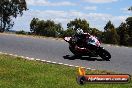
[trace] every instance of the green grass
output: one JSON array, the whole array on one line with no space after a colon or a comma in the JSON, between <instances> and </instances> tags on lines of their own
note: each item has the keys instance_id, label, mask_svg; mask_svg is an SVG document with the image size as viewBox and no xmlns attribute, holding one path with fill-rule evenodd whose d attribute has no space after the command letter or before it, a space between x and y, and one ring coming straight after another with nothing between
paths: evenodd
<instances>
[{"instance_id":1,"label":"green grass","mask_svg":"<svg viewBox=\"0 0 132 88\"><path fill-rule=\"evenodd\" d=\"M30 61L22 59L22 58L10 56L8 55L0 55L0 88L132 88L132 80L130 83L126 84L88 84L82 85L82 86L77 84L76 80L77 72L78 69L73 67L67 67L67 66L51 64L39 62L37 61ZM92 71L88 70L87 73L88 74L105 74L109 72L103 71L97 71L99 70Z\"/></svg>"}]
</instances>

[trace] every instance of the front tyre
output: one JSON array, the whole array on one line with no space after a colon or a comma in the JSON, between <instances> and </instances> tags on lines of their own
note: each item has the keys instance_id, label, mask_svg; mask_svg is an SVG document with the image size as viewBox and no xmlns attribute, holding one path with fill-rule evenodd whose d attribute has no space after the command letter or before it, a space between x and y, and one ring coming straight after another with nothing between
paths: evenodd
<instances>
[{"instance_id":1,"label":"front tyre","mask_svg":"<svg viewBox=\"0 0 132 88\"><path fill-rule=\"evenodd\" d=\"M83 56L81 54L75 51L75 47L71 46L69 46L69 50L76 56L79 57Z\"/></svg>"},{"instance_id":2,"label":"front tyre","mask_svg":"<svg viewBox=\"0 0 132 88\"><path fill-rule=\"evenodd\" d=\"M108 51L104 49L100 49L99 51L99 55L102 59L106 60L110 60L111 56L109 52Z\"/></svg>"}]
</instances>

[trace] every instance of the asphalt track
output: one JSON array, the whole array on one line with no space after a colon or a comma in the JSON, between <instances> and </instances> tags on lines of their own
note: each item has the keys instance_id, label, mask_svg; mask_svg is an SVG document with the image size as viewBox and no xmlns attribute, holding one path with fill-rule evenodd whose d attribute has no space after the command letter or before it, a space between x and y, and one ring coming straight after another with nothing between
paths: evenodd
<instances>
[{"instance_id":1,"label":"asphalt track","mask_svg":"<svg viewBox=\"0 0 132 88\"><path fill-rule=\"evenodd\" d=\"M132 74L132 48L124 47L122 45L122 47L106 45L103 44L102 46L111 53L112 57L110 60L111 61L105 61L100 58L101 57L96 57L88 58L90 57L75 58L71 52L69 51L68 47L68 43L65 42L65 41L53 39L51 38L41 38L25 37L13 35L7 34L0 34L0 52L4 52L9 53L16 54L21 56L30 57L42 59L49 60L49 61L61 63L74 65L83 66L89 68L91 68L101 70L113 71L115 72Z\"/></svg>"}]
</instances>

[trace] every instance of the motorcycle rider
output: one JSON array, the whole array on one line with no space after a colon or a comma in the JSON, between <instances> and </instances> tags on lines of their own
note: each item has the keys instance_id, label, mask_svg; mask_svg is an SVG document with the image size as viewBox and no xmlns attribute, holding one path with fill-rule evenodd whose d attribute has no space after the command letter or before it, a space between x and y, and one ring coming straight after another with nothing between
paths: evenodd
<instances>
[{"instance_id":1,"label":"motorcycle rider","mask_svg":"<svg viewBox=\"0 0 132 88\"><path fill-rule=\"evenodd\" d=\"M75 38L76 42L77 40L77 45L81 44L83 41L83 39L86 39L85 42L87 43L87 47L88 45L93 46L99 46L100 44L100 42L96 39L98 38L94 36L89 34L90 33L84 33L82 29L77 29L76 31ZM88 38L86 38L86 37L87 37Z\"/></svg>"},{"instance_id":2,"label":"motorcycle rider","mask_svg":"<svg viewBox=\"0 0 132 88\"><path fill-rule=\"evenodd\" d=\"M64 40L69 43L69 48L72 53L76 56L90 56L88 57L95 56L100 56L102 59L109 60L111 57L110 53L102 47L100 47L100 43L97 38L97 37L94 36L89 34L90 33L84 33L82 29L77 29L76 32L76 34L71 37L65 37Z\"/></svg>"},{"instance_id":3,"label":"motorcycle rider","mask_svg":"<svg viewBox=\"0 0 132 88\"><path fill-rule=\"evenodd\" d=\"M84 34L83 30L79 28L79 29L76 30L75 39L77 43L77 44L82 42L82 39L84 39L84 35L82 34Z\"/></svg>"}]
</instances>

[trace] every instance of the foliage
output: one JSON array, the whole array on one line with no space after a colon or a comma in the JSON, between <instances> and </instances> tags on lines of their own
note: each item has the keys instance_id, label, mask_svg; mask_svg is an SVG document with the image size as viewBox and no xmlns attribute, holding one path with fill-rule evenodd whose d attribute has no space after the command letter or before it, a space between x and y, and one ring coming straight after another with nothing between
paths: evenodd
<instances>
[{"instance_id":1,"label":"foliage","mask_svg":"<svg viewBox=\"0 0 132 88\"><path fill-rule=\"evenodd\" d=\"M93 35L97 36L100 40L101 41L104 43L115 44L125 45L129 46L130 44L132 47L132 17L129 17L126 19L126 23L121 23L119 27L115 28L111 21L109 20L105 26L104 28L104 32L100 31L96 28L91 28L90 29L89 24L84 18L83 20L79 18L78 20L77 18L72 21L70 21L67 25L68 30L67 28L67 30L63 30L63 29L60 23L58 24L57 24L53 21L52 20L48 20L44 21L45 20L40 20L37 18L33 18L30 24L30 30L32 34L46 36L51 37L49 36L56 37L61 37L70 36L74 35L77 29L79 28L84 30L84 32L88 32L92 35Z\"/></svg>"},{"instance_id":2,"label":"foliage","mask_svg":"<svg viewBox=\"0 0 132 88\"><path fill-rule=\"evenodd\" d=\"M68 36L66 37L71 36L75 34L75 31L71 29L66 29L68 30L63 31L62 37L65 37Z\"/></svg>"},{"instance_id":3,"label":"foliage","mask_svg":"<svg viewBox=\"0 0 132 88\"><path fill-rule=\"evenodd\" d=\"M128 10L132 11L132 5Z\"/></svg>"},{"instance_id":4,"label":"foliage","mask_svg":"<svg viewBox=\"0 0 132 88\"><path fill-rule=\"evenodd\" d=\"M96 37L101 37L102 33L101 31L95 28L91 28L90 31L91 29L91 35L98 36Z\"/></svg>"},{"instance_id":5,"label":"foliage","mask_svg":"<svg viewBox=\"0 0 132 88\"><path fill-rule=\"evenodd\" d=\"M27 10L26 1L24 0L0 0L0 32L4 32L6 30L11 29L9 28L13 27L14 21L13 23L11 18L14 18L12 17L16 18L19 13L22 17L22 15L24 10Z\"/></svg>"},{"instance_id":6,"label":"foliage","mask_svg":"<svg viewBox=\"0 0 132 88\"><path fill-rule=\"evenodd\" d=\"M115 28L113 24L112 24L110 20L109 20L104 28L104 31L108 31L110 29L114 29Z\"/></svg>"},{"instance_id":7,"label":"foliage","mask_svg":"<svg viewBox=\"0 0 132 88\"><path fill-rule=\"evenodd\" d=\"M114 26L111 22L112 21L108 21L108 22L104 28L104 30L105 30L103 34L104 34L103 38L104 36L104 42L107 43L114 44L118 44L119 42L119 35L118 35L116 30Z\"/></svg>"},{"instance_id":8,"label":"foliage","mask_svg":"<svg viewBox=\"0 0 132 88\"><path fill-rule=\"evenodd\" d=\"M30 24L30 31L35 34L38 32L36 32L37 26L37 24L39 19L37 18L33 18Z\"/></svg>"},{"instance_id":9,"label":"foliage","mask_svg":"<svg viewBox=\"0 0 132 88\"><path fill-rule=\"evenodd\" d=\"M128 39L129 37L127 28L127 24L125 23L121 23L121 24L117 29L117 31L120 37L120 45L128 45Z\"/></svg>"},{"instance_id":10,"label":"foliage","mask_svg":"<svg viewBox=\"0 0 132 88\"><path fill-rule=\"evenodd\" d=\"M132 15L130 18L129 16L126 20L127 27L128 29L128 33L131 38L132 36Z\"/></svg>"},{"instance_id":11,"label":"foliage","mask_svg":"<svg viewBox=\"0 0 132 88\"><path fill-rule=\"evenodd\" d=\"M112 25L111 21L108 21L108 22L104 28L104 32L102 34L103 39L102 37L104 43L119 44L119 45L132 46L132 17L129 17L127 18L125 23L121 23L119 27L115 28L113 24Z\"/></svg>"},{"instance_id":12,"label":"foliage","mask_svg":"<svg viewBox=\"0 0 132 88\"><path fill-rule=\"evenodd\" d=\"M117 30L120 37L120 45L123 45L132 46L132 17L128 17L126 20L126 23L121 23L121 24L117 29L119 30Z\"/></svg>"},{"instance_id":13,"label":"foliage","mask_svg":"<svg viewBox=\"0 0 132 88\"><path fill-rule=\"evenodd\" d=\"M22 34L26 35L28 33L23 30L19 30L21 31L17 31L16 34Z\"/></svg>"},{"instance_id":14,"label":"foliage","mask_svg":"<svg viewBox=\"0 0 132 88\"><path fill-rule=\"evenodd\" d=\"M75 30L75 31L79 28L85 31L86 32L90 32L89 25L89 23L84 19L79 19L81 18L77 19L78 18L74 19L75 20L71 21L67 24L67 28Z\"/></svg>"},{"instance_id":15,"label":"foliage","mask_svg":"<svg viewBox=\"0 0 132 88\"><path fill-rule=\"evenodd\" d=\"M59 36L61 32L63 29L60 23L56 24L54 21L50 20L45 20L47 21L41 20L40 20L37 18L33 18L30 24L30 30L32 33L33 34L38 35L51 37L55 37Z\"/></svg>"}]
</instances>

